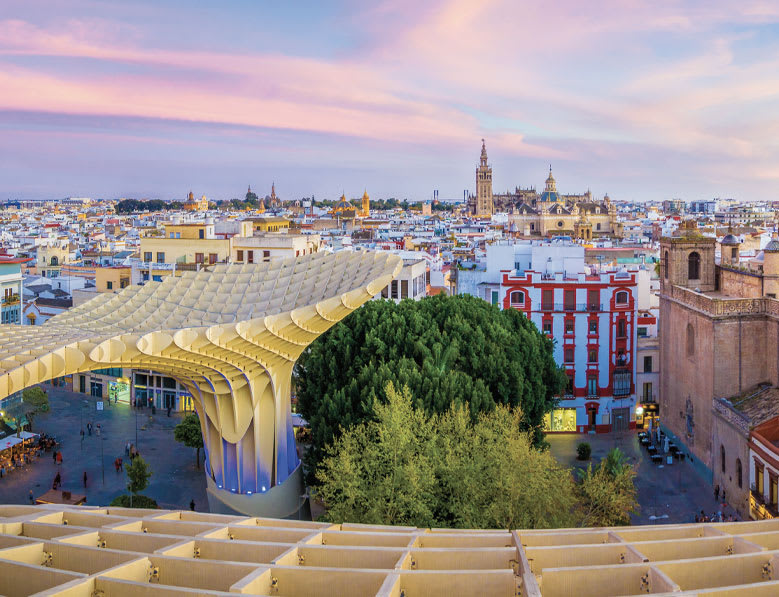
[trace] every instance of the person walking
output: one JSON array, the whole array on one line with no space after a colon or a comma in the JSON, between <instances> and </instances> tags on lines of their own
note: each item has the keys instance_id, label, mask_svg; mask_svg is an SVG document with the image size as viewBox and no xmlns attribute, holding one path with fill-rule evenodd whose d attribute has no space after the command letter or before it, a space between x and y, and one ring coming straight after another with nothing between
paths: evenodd
<instances>
[{"instance_id":1,"label":"person walking","mask_svg":"<svg viewBox=\"0 0 779 597\"><path fill-rule=\"evenodd\" d=\"M171 408L173 407L169 406L167 408L167 417L170 417L171 412Z\"/></svg>"},{"instance_id":2,"label":"person walking","mask_svg":"<svg viewBox=\"0 0 779 597\"><path fill-rule=\"evenodd\" d=\"M53 461L56 465L57 461L57 450L53 450L52 454L53 460Z\"/></svg>"},{"instance_id":3,"label":"person walking","mask_svg":"<svg viewBox=\"0 0 779 597\"><path fill-rule=\"evenodd\" d=\"M58 451L56 455L56 463L59 465L61 465L63 460L62 453L61 451Z\"/></svg>"},{"instance_id":4,"label":"person walking","mask_svg":"<svg viewBox=\"0 0 779 597\"><path fill-rule=\"evenodd\" d=\"M55 490L59 488L61 485L61 476L59 471L58 471L54 479L52 488Z\"/></svg>"},{"instance_id":5,"label":"person walking","mask_svg":"<svg viewBox=\"0 0 779 597\"><path fill-rule=\"evenodd\" d=\"M719 500L720 487L719 484L717 484L714 489L715 502Z\"/></svg>"},{"instance_id":6,"label":"person walking","mask_svg":"<svg viewBox=\"0 0 779 597\"><path fill-rule=\"evenodd\" d=\"M101 426L99 422L97 425L96 423L96 434L99 438L101 434Z\"/></svg>"},{"instance_id":7,"label":"person walking","mask_svg":"<svg viewBox=\"0 0 779 597\"><path fill-rule=\"evenodd\" d=\"M35 500L33 491L32 488L29 492L29 500L31 505L33 505L35 504Z\"/></svg>"},{"instance_id":8,"label":"person walking","mask_svg":"<svg viewBox=\"0 0 779 597\"><path fill-rule=\"evenodd\" d=\"M194 499L192 499L189 505L191 511L195 511L195 504Z\"/></svg>"},{"instance_id":9,"label":"person walking","mask_svg":"<svg viewBox=\"0 0 779 597\"><path fill-rule=\"evenodd\" d=\"M88 481L87 473L88 472L84 471L83 476L83 483L85 490L87 486L87 479Z\"/></svg>"},{"instance_id":10,"label":"person walking","mask_svg":"<svg viewBox=\"0 0 779 597\"><path fill-rule=\"evenodd\" d=\"M130 444L129 440L126 444L125 449L125 453L129 458L130 452L131 442Z\"/></svg>"},{"instance_id":11,"label":"person walking","mask_svg":"<svg viewBox=\"0 0 779 597\"><path fill-rule=\"evenodd\" d=\"M120 456L118 460L119 467L119 471L123 471L123 460Z\"/></svg>"},{"instance_id":12,"label":"person walking","mask_svg":"<svg viewBox=\"0 0 779 597\"><path fill-rule=\"evenodd\" d=\"M87 427L88 435L91 436L92 434L92 423L90 422L87 423Z\"/></svg>"}]
</instances>

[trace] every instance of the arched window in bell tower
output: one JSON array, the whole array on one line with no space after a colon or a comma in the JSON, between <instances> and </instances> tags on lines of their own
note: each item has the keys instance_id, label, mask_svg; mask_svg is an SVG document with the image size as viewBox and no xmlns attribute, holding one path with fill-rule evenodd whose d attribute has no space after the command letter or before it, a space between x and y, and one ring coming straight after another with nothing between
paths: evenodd
<instances>
[{"instance_id":1,"label":"arched window in bell tower","mask_svg":"<svg viewBox=\"0 0 779 597\"><path fill-rule=\"evenodd\" d=\"M691 252L688 258L688 280L700 280L700 255L696 252Z\"/></svg>"},{"instance_id":2,"label":"arched window in bell tower","mask_svg":"<svg viewBox=\"0 0 779 597\"><path fill-rule=\"evenodd\" d=\"M669 264L669 252L666 250L664 254L663 264L663 268L664 278L668 280Z\"/></svg>"}]
</instances>

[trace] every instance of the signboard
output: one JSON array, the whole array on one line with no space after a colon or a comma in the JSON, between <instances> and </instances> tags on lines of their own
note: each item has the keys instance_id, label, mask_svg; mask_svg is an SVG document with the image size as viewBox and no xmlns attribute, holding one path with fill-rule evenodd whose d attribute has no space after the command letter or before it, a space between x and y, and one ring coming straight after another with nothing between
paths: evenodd
<instances>
[{"instance_id":1,"label":"signboard","mask_svg":"<svg viewBox=\"0 0 779 597\"><path fill-rule=\"evenodd\" d=\"M103 411L104 409L104 405L103 401L97 401L96 404L96 410L99 411Z\"/></svg>"}]
</instances>

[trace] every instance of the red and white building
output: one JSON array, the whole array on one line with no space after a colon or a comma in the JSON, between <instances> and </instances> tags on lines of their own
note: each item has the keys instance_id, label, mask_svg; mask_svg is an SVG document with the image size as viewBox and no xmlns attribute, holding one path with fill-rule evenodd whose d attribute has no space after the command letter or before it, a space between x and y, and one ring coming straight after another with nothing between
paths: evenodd
<instances>
[{"instance_id":1,"label":"red and white building","mask_svg":"<svg viewBox=\"0 0 779 597\"><path fill-rule=\"evenodd\" d=\"M471 286L477 294L505 309L512 308L521 311L545 334L555 340L555 360L567 373L569 380L568 387L553 412L546 416L546 430L553 432L607 432L612 430L635 428L636 406L636 356L638 317L638 272L618 271L599 273L584 264L584 248L566 240L550 241L488 247L487 265L482 282ZM500 264L514 266L500 269L496 277L494 268Z\"/></svg>"}]
</instances>

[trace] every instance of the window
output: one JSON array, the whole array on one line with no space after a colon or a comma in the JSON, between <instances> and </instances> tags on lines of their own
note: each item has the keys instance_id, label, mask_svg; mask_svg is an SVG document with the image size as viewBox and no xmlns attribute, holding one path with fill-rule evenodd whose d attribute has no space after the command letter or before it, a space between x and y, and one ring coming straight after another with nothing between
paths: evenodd
<instances>
[{"instance_id":1,"label":"window","mask_svg":"<svg viewBox=\"0 0 779 597\"><path fill-rule=\"evenodd\" d=\"M250 264L254 263L254 251L252 250L248 250L247 253L247 262Z\"/></svg>"},{"instance_id":2,"label":"window","mask_svg":"<svg viewBox=\"0 0 779 597\"><path fill-rule=\"evenodd\" d=\"M645 382L643 385L642 402L653 402L652 383L650 382Z\"/></svg>"},{"instance_id":3,"label":"window","mask_svg":"<svg viewBox=\"0 0 779 597\"><path fill-rule=\"evenodd\" d=\"M628 303L628 299L629 295L626 291L620 291L616 293L616 304L621 305L625 305Z\"/></svg>"},{"instance_id":4,"label":"window","mask_svg":"<svg viewBox=\"0 0 779 597\"><path fill-rule=\"evenodd\" d=\"M663 264L663 275L665 279L668 279L668 266L669 252L665 251L664 255Z\"/></svg>"},{"instance_id":5,"label":"window","mask_svg":"<svg viewBox=\"0 0 779 597\"><path fill-rule=\"evenodd\" d=\"M544 427L545 431L576 431L576 408L563 408L561 409L555 409L550 413L544 414Z\"/></svg>"},{"instance_id":6,"label":"window","mask_svg":"<svg viewBox=\"0 0 779 597\"><path fill-rule=\"evenodd\" d=\"M558 227L561 228L562 228L564 224L563 221L558 221L557 224Z\"/></svg>"},{"instance_id":7,"label":"window","mask_svg":"<svg viewBox=\"0 0 779 597\"><path fill-rule=\"evenodd\" d=\"M199 229L198 233L199 237L199 239L204 239L205 237L205 230L203 229Z\"/></svg>"},{"instance_id":8,"label":"window","mask_svg":"<svg viewBox=\"0 0 779 597\"><path fill-rule=\"evenodd\" d=\"M165 253L163 252L157 252L157 263L165 263Z\"/></svg>"},{"instance_id":9,"label":"window","mask_svg":"<svg viewBox=\"0 0 779 597\"><path fill-rule=\"evenodd\" d=\"M513 305L524 305L524 292L514 291L510 295L510 303Z\"/></svg>"},{"instance_id":10,"label":"window","mask_svg":"<svg viewBox=\"0 0 779 597\"><path fill-rule=\"evenodd\" d=\"M588 375L587 380L587 396L597 396L598 392L597 387L597 377L594 375Z\"/></svg>"},{"instance_id":11,"label":"window","mask_svg":"<svg viewBox=\"0 0 779 597\"><path fill-rule=\"evenodd\" d=\"M113 288L113 282L111 281L107 281L107 290L112 290Z\"/></svg>"},{"instance_id":12,"label":"window","mask_svg":"<svg viewBox=\"0 0 779 597\"><path fill-rule=\"evenodd\" d=\"M170 232L169 234L169 238L171 239L175 239L174 232Z\"/></svg>"},{"instance_id":13,"label":"window","mask_svg":"<svg viewBox=\"0 0 779 597\"><path fill-rule=\"evenodd\" d=\"M182 233L178 232L176 234L176 239L180 239L181 238L181 234Z\"/></svg>"},{"instance_id":14,"label":"window","mask_svg":"<svg viewBox=\"0 0 779 597\"><path fill-rule=\"evenodd\" d=\"M731 259L736 262L737 265L738 263L738 259L739 255L738 252L738 248L733 247L735 248L731 248Z\"/></svg>"},{"instance_id":15,"label":"window","mask_svg":"<svg viewBox=\"0 0 779 597\"><path fill-rule=\"evenodd\" d=\"M495 290L491 290L491 298L490 303L495 306L497 306L499 302L499 291Z\"/></svg>"},{"instance_id":16,"label":"window","mask_svg":"<svg viewBox=\"0 0 779 597\"><path fill-rule=\"evenodd\" d=\"M564 310L569 311L575 311L575 291L571 290L564 290Z\"/></svg>"},{"instance_id":17,"label":"window","mask_svg":"<svg viewBox=\"0 0 779 597\"><path fill-rule=\"evenodd\" d=\"M195 262L196 264L200 264L204 263L204 254L202 253L195 253Z\"/></svg>"},{"instance_id":18,"label":"window","mask_svg":"<svg viewBox=\"0 0 779 597\"><path fill-rule=\"evenodd\" d=\"M688 280L700 280L700 255L696 252L691 252L688 258Z\"/></svg>"},{"instance_id":19,"label":"window","mask_svg":"<svg viewBox=\"0 0 779 597\"><path fill-rule=\"evenodd\" d=\"M410 296L408 290L409 286L408 284L408 280L401 280L401 298L410 298Z\"/></svg>"},{"instance_id":20,"label":"window","mask_svg":"<svg viewBox=\"0 0 779 597\"><path fill-rule=\"evenodd\" d=\"M157 282L162 282L162 276L160 275L153 275L152 277L152 281Z\"/></svg>"},{"instance_id":21,"label":"window","mask_svg":"<svg viewBox=\"0 0 779 597\"><path fill-rule=\"evenodd\" d=\"M552 289L543 289L542 292L542 311L552 311L554 307L554 294Z\"/></svg>"},{"instance_id":22,"label":"window","mask_svg":"<svg viewBox=\"0 0 779 597\"><path fill-rule=\"evenodd\" d=\"M217 263L218 255L214 253L210 253L209 256L209 263L211 264L215 264Z\"/></svg>"},{"instance_id":23,"label":"window","mask_svg":"<svg viewBox=\"0 0 779 597\"><path fill-rule=\"evenodd\" d=\"M591 348L588 352L588 362L591 363L597 363L598 360L597 349Z\"/></svg>"},{"instance_id":24,"label":"window","mask_svg":"<svg viewBox=\"0 0 779 597\"><path fill-rule=\"evenodd\" d=\"M596 230L599 231L601 230L601 225L602 224L598 223L596 225Z\"/></svg>"},{"instance_id":25,"label":"window","mask_svg":"<svg viewBox=\"0 0 779 597\"><path fill-rule=\"evenodd\" d=\"M645 327L638 327L637 330L637 336L640 338L644 338L648 336L648 329Z\"/></svg>"},{"instance_id":26,"label":"window","mask_svg":"<svg viewBox=\"0 0 779 597\"><path fill-rule=\"evenodd\" d=\"M626 323L625 319L619 319L617 322L617 338L626 338Z\"/></svg>"},{"instance_id":27,"label":"window","mask_svg":"<svg viewBox=\"0 0 779 597\"><path fill-rule=\"evenodd\" d=\"M566 372L567 380L565 392L566 395L572 396L574 392L574 373L575 372L571 371Z\"/></svg>"},{"instance_id":28,"label":"window","mask_svg":"<svg viewBox=\"0 0 779 597\"><path fill-rule=\"evenodd\" d=\"M598 325L597 319L593 318L591 318L590 320L589 318L588 332L591 334L597 334L598 330L598 328L597 323Z\"/></svg>"},{"instance_id":29,"label":"window","mask_svg":"<svg viewBox=\"0 0 779 597\"><path fill-rule=\"evenodd\" d=\"M574 321L571 319L567 319L565 322L564 333L570 335L574 334Z\"/></svg>"},{"instance_id":30,"label":"window","mask_svg":"<svg viewBox=\"0 0 779 597\"><path fill-rule=\"evenodd\" d=\"M598 311L600 308L599 302L600 300L600 294L599 290L588 290L588 297L587 299L588 303L588 307L587 307L589 311Z\"/></svg>"},{"instance_id":31,"label":"window","mask_svg":"<svg viewBox=\"0 0 779 597\"><path fill-rule=\"evenodd\" d=\"M151 262L153 258L152 256L152 252L144 252L144 261L147 262Z\"/></svg>"},{"instance_id":32,"label":"window","mask_svg":"<svg viewBox=\"0 0 779 597\"><path fill-rule=\"evenodd\" d=\"M239 262L243 262L244 258L244 254L243 250L238 250L237 253L237 261Z\"/></svg>"},{"instance_id":33,"label":"window","mask_svg":"<svg viewBox=\"0 0 779 597\"><path fill-rule=\"evenodd\" d=\"M574 349L571 347L565 347L564 350L564 362L567 363L573 363L574 361Z\"/></svg>"},{"instance_id":34,"label":"window","mask_svg":"<svg viewBox=\"0 0 779 597\"><path fill-rule=\"evenodd\" d=\"M550 321L544 321L542 325L542 329L543 333L551 335L552 333L552 322Z\"/></svg>"},{"instance_id":35,"label":"window","mask_svg":"<svg viewBox=\"0 0 779 597\"><path fill-rule=\"evenodd\" d=\"M613 392L614 396L625 396L630 394L631 386L631 374L630 370L618 370L614 372L613 381Z\"/></svg>"},{"instance_id":36,"label":"window","mask_svg":"<svg viewBox=\"0 0 779 597\"><path fill-rule=\"evenodd\" d=\"M686 333L686 346L687 356L693 356L695 352L695 333L692 324L688 323Z\"/></svg>"},{"instance_id":37,"label":"window","mask_svg":"<svg viewBox=\"0 0 779 597\"><path fill-rule=\"evenodd\" d=\"M721 445L720 448L721 471L723 474L726 473L726 454L725 449L723 445Z\"/></svg>"},{"instance_id":38,"label":"window","mask_svg":"<svg viewBox=\"0 0 779 597\"><path fill-rule=\"evenodd\" d=\"M645 356L643 360L644 368L644 372L647 373L651 373L652 371L652 356Z\"/></svg>"},{"instance_id":39,"label":"window","mask_svg":"<svg viewBox=\"0 0 779 597\"><path fill-rule=\"evenodd\" d=\"M739 488L742 488L742 464L740 459L737 459L736 462L737 483Z\"/></svg>"}]
</instances>

